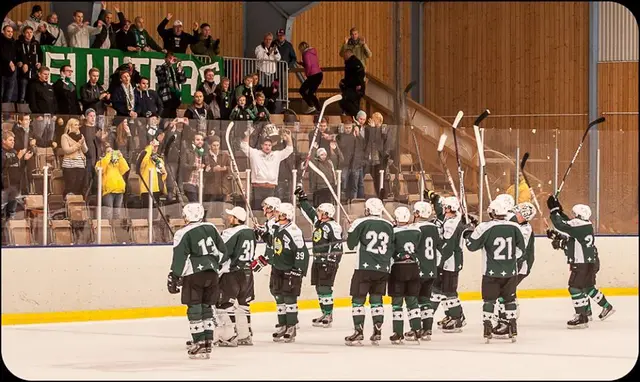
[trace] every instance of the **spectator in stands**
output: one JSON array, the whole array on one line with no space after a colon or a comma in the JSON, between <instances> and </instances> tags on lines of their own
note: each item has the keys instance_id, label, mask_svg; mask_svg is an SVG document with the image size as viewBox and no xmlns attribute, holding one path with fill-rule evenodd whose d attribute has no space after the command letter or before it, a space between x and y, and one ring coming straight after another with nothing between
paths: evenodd
<instances>
[{"instance_id":1,"label":"spectator in stands","mask_svg":"<svg viewBox=\"0 0 640 382\"><path fill-rule=\"evenodd\" d=\"M88 21L84 21L84 16L82 11L76 10L73 15L75 21L67 27L67 31L69 38L69 47L84 48L90 48L90 36L101 34L103 27L103 22L100 20L97 21L97 27L90 26Z\"/></svg>"},{"instance_id":2,"label":"spectator in stands","mask_svg":"<svg viewBox=\"0 0 640 382\"><path fill-rule=\"evenodd\" d=\"M64 155L61 167L63 172L64 182L64 196L70 193L77 195L82 195L87 172L86 169L86 155L88 148L84 137L80 132L80 123L78 119L74 118L70 118L67 123L65 132L62 136L61 141L61 147Z\"/></svg>"},{"instance_id":3,"label":"spectator in stands","mask_svg":"<svg viewBox=\"0 0 640 382\"><path fill-rule=\"evenodd\" d=\"M229 119L235 121L239 120L244 121L249 121L249 120L253 121L256 117L251 106L247 106L246 101L246 97L243 95L238 98L238 104L234 108L230 114Z\"/></svg>"},{"instance_id":4,"label":"spectator in stands","mask_svg":"<svg viewBox=\"0 0 640 382\"><path fill-rule=\"evenodd\" d=\"M14 102L14 93L17 87L17 48L18 44L13 38L14 29L9 25L5 25L2 30L2 35L0 38L0 73L2 78L1 82L2 90L1 100L3 103Z\"/></svg>"},{"instance_id":5,"label":"spectator in stands","mask_svg":"<svg viewBox=\"0 0 640 382\"><path fill-rule=\"evenodd\" d=\"M261 83L266 84L270 84L274 78L277 71L277 63L281 58L278 48L272 44L273 40L273 34L269 32L265 36L263 42L255 48L255 55L257 59L263 61L258 61L256 65L261 78Z\"/></svg>"},{"instance_id":6,"label":"spectator in stands","mask_svg":"<svg viewBox=\"0 0 640 382\"><path fill-rule=\"evenodd\" d=\"M254 119L255 122L270 122L270 114L268 110L265 105L265 95L261 92L256 92L256 103L253 108L253 112L255 116Z\"/></svg>"},{"instance_id":7,"label":"spectator in stands","mask_svg":"<svg viewBox=\"0 0 640 382\"><path fill-rule=\"evenodd\" d=\"M331 152L330 145L331 142L335 141L335 136L330 134L328 126L327 120L324 116L318 125L318 132L315 141L315 145L326 150L327 154ZM308 134L308 139L310 145L313 140L314 130L310 130Z\"/></svg>"},{"instance_id":8,"label":"spectator in stands","mask_svg":"<svg viewBox=\"0 0 640 382\"><path fill-rule=\"evenodd\" d=\"M380 197L379 193L381 186L379 172L381 170L386 170L386 164L390 156L390 148L385 139L385 134L383 134L383 118L381 114L376 112L369 119L363 130L365 134L365 159L369 172L373 179L377 195Z\"/></svg>"},{"instance_id":9,"label":"spectator in stands","mask_svg":"<svg viewBox=\"0 0 640 382\"><path fill-rule=\"evenodd\" d=\"M113 149L120 151L124 158L129 162L133 159L132 157L133 151L135 148L134 144L131 130L128 124L128 119L124 118L116 127L115 136L112 140L112 145ZM144 142L145 147L151 140L157 138L155 133L152 138L147 141L149 142Z\"/></svg>"},{"instance_id":10,"label":"spectator in stands","mask_svg":"<svg viewBox=\"0 0 640 382\"><path fill-rule=\"evenodd\" d=\"M109 93L113 93L121 84L120 77L121 72L128 72L130 77L131 82L134 87L138 85L141 81L141 77L140 72L136 70L131 57L125 57L123 60L123 64L118 67L110 77L110 81L108 91Z\"/></svg>"},{"instance_id":11,"label":"spectator in stands","mask_svg":"<svg viewBox=\"0 0 640 382\"><path fill-rule=\"evenodd\" d=\"M81 110L80 103L78 99L76 85L70 80L73 73L73 68L69 65L63 65L60 70L60 78L53 84L54 94L58 103L57 112L64 115L77 115L81 114Z\"/></svg>"},{"instance_id":12,"label":"spectator in stands","mask_svg":"<svg viewBox=\"0 0 640 382\"><path fill-rule=\"evenodd\" d=\"M204 94L200 91L195 91L192 104L188 106L184 114L184 117L196 123L189 123L195 131L206 134L208 127L207 121L213 120L213 112L209 105L204 102Z\"/></svg>"},{"instance_id":13,"label":"spectator in stands","mask_svg":"<svg viewBox=\"0 0 640 382\"><path fill-rule=\"evenodd\" d=\"M172 52L167 52L163 64L156 67L155 71L158 81L158 93L163 103L163 113L160 117L167 118L175 118L177 115L177 110L181 104L181 85L185 83L187 79L182 66L182 62L176 58Z\"/></svg>"},{"instance_id":14,"label":"spectator in stands","mask_svg":"<svg viewBox=\"0 0 640 382\"><path fill-rule=\"evenodd\" d=\"M152 51L156 51L166 53L166 51L160 47L144 28L144 20L141 16L137 16L134 20L135 25L129 29L127 40L127 50L132 52L135 51L139 52L143 51L147 52Z\"/></svg>"},{"instance_id":15,"label":"spectator in stands","mask_svg":"<svg viewBox=\"0 0 640 382\"><path fill-rule=\"evenodd\" d=\"M224 77L216 88L215 91L215 103L219 110L219 118L223 120L229 120L232 110L232 103L233 97L232 93L230 89L230 81L228 77Z\"/></svg>"},{"instance_id":16,"label":"spectator in stands","mask_svg":"<svg viewBox=\"0 0 640 382\"><path fill-rule=\"evenodd\" d=\"M323 79L323 74L320 68L319 61L316 49L309 46L309 44L303 41L298 46L302 54L302 62L299 64L304 67L306 79L302 84L299 91L303 99L308 104L307 114L313 113L321 109L321 108L318 98L316 97L316 93Z\"/></svg>"},{"instance_id":17,"label":"spectator in stands","mask_svg":"<svg viewBox=\"0 0 640 382\"><path fill-rule=\"evenodd\" d=\"M39 42L41 46L53 46L56 41L56 40L52 34L48 31L47 27L47 23L41 23L38 27L38 29L34 32L40 35L40 37Z\"/></svg>"},{"instance_id":18,"label":"spectator in stands","mask_svg":"<svg viewBox=\"0 0 640 382\"><path fill-rule=\"evenodd\" d=\"M46 44L42 40L40 45L50 45L60 47L68 47L64 32L60 28L58 22L58 16L55 12L48 15L47 20L46 29L51 38Z\"/></svg>"},{"instance_id":19,"label":"spectator in stands","mask_svg":"<svg viewBox=\"0 0 640 382\"><path fill-rule=\"evenodd\" d=\"M37 137L31 126L31 117L27 114L22 114L18 116L17 122L13 125L11 130L14 135L15 143L14 148L18 151L25 149L29 152L35 153L38 146L45 147L40 137ZM32 173L36 168L35 157L31 158L33 159L27 160L26 165L25 177L22 182L22 187L21 191L25 194L30 192L29 187L32 180Z\"/></svg>"},{"instance_id":20,"label":"spectator in stands","mask_svg":"<svg viewBox=\"0 0 640 382\"><path fill-rule=\"evenodd\" d=\"M270 196L275 196L276 187L278 183L281 162L289 157L293 152L293 147L292 138L290 132L284 134L284 139L286 143L286 147L282 150L276 151L272 151L272 140L269 138L264 138L260 151L251 147L248 142L250 131L247 131L240 145L241 150L249 157L249 162L252 173L252 182L251 201L252 209L257 210L261 208L261 202L266 198Z\"/></svg>"},{"instance_id":21,"label":"spectator in stands","mask_svg":"<svg viewBox=\"0 0 640 382\"><path fill-rule=\"evenodd\" d=\"M31 82L29 85L27 98L30 111L34 114L55 114L57 110L57 101L54 93L53 86L49 84L50 70L48 67L42 66L38 70L38 78Z\"/></svg>"},{"instance_id":22,"label":"spectator in stands","mask_svg":"<svg viewBox=\"0 0 640 382\"><path fill-rule=\"evenodd\" d=\"M18 151L15 148L15 136L13 132L4 130L2 133L2 182L3 192L7 191L11 196L8 201L6 208L6 214L4 218L11 219L15 216L17 204L15 197L21 192L26 166L26 161L30 160L34 153L24 148Z\"/></svg>"},{"instance_id":23,"label":"spectator in stands","mask_svg":"<svg viewBox=\"0 0 640 382\"><path fill-rule=\"evenodd\" d=\"M325 176L334 190L336 189L336 175L334 166L334 162L339 159L334 157L336 154L332 152L331 159L326 150L322 148L317 149L313 148L312 151L312 159L313 163ZM313 193L313 205L316 206L322 203L332 203L333 201L332 195L325 181L317 174L312 170L309 171L310 188Z\"/></svg>"},{"instance_id":24,"label":"spectator in stands","mask_svg":"<svg viewBox=\"0 0 640 382\"><path fill-rule=\"evenodd\" d=\"M116 36L116 31L120 30L123 26L126 18L116 5L114 9L117 14L119 22L114 24L113 19L113 13L106 9L106 2L101 1L102 8L97 20L94 24L94 27L97 27L100 20L103 24L103 28L96 37L93 43L91 44L91 48L98 49L117 49Z\"/></svg>"},{"instance_id":25,"label":"spectator in stands","mask_svg":"<svg viewBox=\"0 0 640 382\"><path fill-rule=\"evenodd\" d=\"M204 144L204 136L200 133L196 133L192 143L182 151L182 155L185 155L184 160L181 161L182 168L179 173L184 174L183 191L189 202L198 202L199 182L199 171L200 169L204 170L206 166L204 162L205 151Z\"/></svg>"},{"instance_id":26,"label":"spectator in stands","mask_svg":"<svg viewBox=\"0 0 640 382\"><path fill-rule=\"evenodd\" d=\"M353 127L350 123L344 126L344 132L338 134L336 138L338 147L343 155L343 160L341 164L342 176L342 187L345 193L345 200L351 200L360 197L364 197L364 195L358 196L358 185L362 176L362 169L364 162L364 150L365 144L364 139L359 133L357 126Z\"/></svg>"},{"instance_id":27,"label":"spectator in stands","mask_svg":"<svg viewBox=\"0 0 640 382\"><path fill-rule=\"evenodd\" d=\"M130 20L126 19L122 25L122 28L116 31L116 48L121 50L125 52L129 51L128 48L128 33L132 24Z\"/></svg>"},{"instance_id":28,"label":"spectator in stands","mask_svg":"<svg viewBox=\"0 0 640 382\"><path fill-rule=\"evenodd\" d=\"M140 154L137 163L137 172L143 181L140 182L140 196L143 208L149 208L149 187L153 195L154 200L158 201L162 193L167 194L166 184L167 174L164 161L158 152L159 144L158 140L153 140ZM153 169L153 178L150 182L150 169Z\"/></svg>"},{"instance_id":29,"label":"spectator in stands","mask_svg":"<svg viewBox=\"0 0 640 382\"><path fill-rule=\"evenodd\" d=\"M344 77L340 82L340 88L342 92L343 98L339 103L342 109L343 113L352 117L356 115L360 108L360 101L365 92L365 74L364 67L359 59L354 55L352 50L348 49L344 51L345 67L345 72Z\"/></svg>"},{"instance_id":30,"label":"spectator in stands","mask_svg":"<svg viewBox=\"0 0 640 382\"><path fill-rule=\"evenodd\" d=\"M43 22L42 18L43 14L42 6L36 4L32 8L31 14L28 19L23 22L23 28L27 26L31 27L31 29L35 34L34 36L35 40L39 42L40 38L40 33L38 32L38 28Z\"/></svg>"},{"instance_id":31,"label":"spectator in stands","mask_svg":"<svg viewBox=\"0 0 640 382\"><path fill-rule=\"evenodd\" d=\"M183 23L179 20L174 21L173 28L165 29L167 25L173 16L173 13L168 13L166 17L161 21L157 28L157 32L162 39L164 48L166 51L170 51L174 53L186 53L187 49L191 44L195 44L198 40L197 35L198 23L195 21L193 27L195 36L183 31Z\"/></svg>"},{"instance_id":32,"label":"spectator in stands","mask_svg":"<svg viewBox=\"0 0 640 382\"><path fill-rule=\"evenodd\" d=\"M517 203L531 202L532 198L530 189L522 173L519 174L518 194ZM510 195L516 200L515 189L515 185L511 184L507 189L505 193Z\"/></svg>"},{"instance_id":33,"label":"spectator in stands","mask_svg":"<svg viewBox=\"0 0 640 382\"><path fill-rule=\"evenodd\" d=\"M285 30L280 28L277 32L277 37L272 43L278 50L280 54L282 61L287 62L289 69L294 68L297 62L296 52L293 46L286 38Z\"/></svg>"},{"instance_id":34,"label":"spectator in stands","mask_svg":"<svg viewBox=\"0 0 640 382\"><path fill-rule=\"evenodd\" d=\"M260 91L263 91L264 87L259 81L259 74L257 73L253 73L252 75L251 73L252 81L252 88L253 94L254 94Z\"/></svg>"},{"instance_id":35,"label":"spectator in stands","mask_svg":"<svg viewBox=\"0 0 640 382\"><path fill-rule=\"evenodd\" d=\"M205 70L204 75L204 81L198 86L197 90L203 93L204 99L204 103L208 105L212 109L213 119L220 119L220 110L218 106L215 102L215 92L217 86L215 82L215 74L211 68Z\"/></svg>"},{"instance_id":36,"label":"spectator in stands","mask_svg":"<svg viewBox=\"0 0 640 382\"><path fill-rule=\"evenodd\" d=\"M196 42L191 45L191 50L193 54L211 57L212 59L220 54L220 39L213 40L213 38L211 35L211 28L208 23L204 23L200 25L200 33L198 34L194 31Z\"/></svg>"},{"instance_id":37,"label":"spectator in stands","mask_svg":"<svg viewBox=\"0 0 640 382\"><path fill-rule=\"evenodd\" d=\"M2 23L2 28L3 28L8 25L12 27L14 31L15 32L19 31L23 24L21 21L18 21L17 23L12 20L7 16L6 15Z\"/></svg>"},{"instance_id":38,"label":"spectator in stands","mask_svg":"<svg viewBox=\"0 0 640 382\"><path fill-rule=\"evenodd\" d=\"M89 81L80 88L80 98L83 110L94 109L97 115L105 115L106 111L106 106L110 99L110 94L104 90L103 86L99 81L100 73L97 68L91 68L89 71Z\"/></svg>"},{"instance_id":39,"label":"spectator in stands","mask_svg":"<svg viewBox=\"0 0 640 382\"><path fill-rule=\"evenodd\" d=\"M142 77L138 86L135 92L135 111L138 116L146 118L153 116L158 116L162 114L163 106L158 94L153 90L149 89L149 79L145 77Z\"/></svg>"},{"instance_id":40,"label":"spectator in stands","mask_svg":"<svg viewBox=\"0 0 640 382\"><path fill-rule=\"evenodd\" d=\"M205 166L204 179L204 187L203 202L219 202L224 201L226 196L231 194L231 166L230 155L226 152L220 152L220 138L216 136L209 137L209 149L207 154L204 159Z\"/></svg>"},{"instance_id":41,"label":"spectator in stands","mask_svg":"<svg viewBox=\"0 0 640 382\"><path fill-rule=\"evenodd\" d=\"M120 211L123 204L123 198L126 186L125 176L129 171L129 166L125 158L121 152L113 149L109 143L105 143L105 154L98 162L95 167L97 171L100 167L102 170L102 204L104 208L102 216L103 219L119 219L121 215Z\"/></svg>"},{"instance_id":42,"label":"spectator in stands","mask_svg":"<svg viewBox=\"0 0 640 382\"><path fill-rule=\"evenodd\" d=\"M18 73L18 103L25 103L26 92L28 84L36 77L37 70L41 67L41 63L43 58L39 44L33 36L33 29L29 26L23 27L23 34L19 37L17 46L18 50L17 57L18 61L17 66L19 68Z\"/></svg>"},{"instance_id":43,"label":"spectator in stands","mask_svg":"<svg viewBox=\"0 0 640 382\"><path fill-rule=\"evenodd\" d=\"M133 86L131 83L131 78L129 72L123 70L120 74L120 86L114 89L111 98L112 106L116 112L116 116L122 116L136 118L137 114L135 111L135 103L136 99Z\"/></svg>"},{"instance_id":44,"label":"spectator in stands","mask_svg":"<svg viewBox=\"0 0 640 382\"><path fill-rule=\"evenodd\" d=\"M264 87L262 91L266 98L266 106L271 114L276 114L276 102L280 95L279 89L280 85L279 80L273 80L270 87Z\"/></svg>"},{"instance_id":45,"label":"spectator in stands","mask_svg":"<svg viewBox=\"0 0 640 382\"><path fill-rule=\"evenodd\" d=\"M350 37L345 38L345 42L342 46L340 50L340 56L347 59L344 55L347 50L351 50L356 57L362 63L363 69L366 68L366 63L368 58L372 57L372 52L366 44L364 38L360 36L357 28L353 27L350 31Z\"/></svg>"},{"instance_id":46,"label":"spectator in stands","mask_svg":"<svg viewBox=\"0 0 640 382\"><path fill-rule=\"evenodd\" d=\"M254 99L253 78L250 74L244 77L243 83L236 87L234 91L234 105L237 104L240 96L244 96L245 100L248 105L254 105Z\"/></svg>"}]
</instances>

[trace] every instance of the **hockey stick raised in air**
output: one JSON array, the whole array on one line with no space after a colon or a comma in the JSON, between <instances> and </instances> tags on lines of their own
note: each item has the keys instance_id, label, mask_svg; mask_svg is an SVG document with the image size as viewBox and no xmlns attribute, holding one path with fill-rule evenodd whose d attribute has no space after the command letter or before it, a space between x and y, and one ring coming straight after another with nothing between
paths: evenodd
<instances>
[{"instance_id":1,"label":"hockey stick raised in air","mask_svg":"<svg viewBox=\"0 0 640 382\"><path fill-rule=\"evenodd\" d=\"M142 161L146 155L146 151L144 150L140 153L136 165L137 163L136 169L140 179L145 187L147 191L152 197L152 203L156 208L160 215L162 219L167 225L167 227L172 235L174 235L174 231L172 230L168 220L164 214L152 190L148 185L145 179L145 174L142 174L140 170ZM163 165L166 167L166 164Z\"/></svg>"},{"instance_id":2,"label":"hockey stick raised in air","mask_svg":"<svg viewBox=\"0 0 640 382\"><path fill-rule=\"evenodd\" d=\"M484 176L484 182L486 186L487 195L489 204L492 200L491 191L488 176L486 169L486 162L484 152L484 143L481 137L479 125L491 112L487 109L475 120L473 127L477 145L479 158L482 169Z\"/></svg>"},{"instance_id":3,"label":"hockey stick raised in air","mask_svg":"<svg viewBox=\"0 0 640 382\"><path fill-rule=\"evenodd\" d=\"M529 152L525 152L521 161L520 166L520 171L529 189L533 202L539 213L542 217L545 225L547 229L550 227L547 220L542 214L542 210L541 209L538 201L535 195L534 191L524 170L527 161L530 155Z\"/></svg>"},{"instance_id":4,"label":"hockey stick raised in air","mask_svg":"<svg viewBox=\"0 0 640 382\"><path fill-rule=\"evenodd\" d=\"M589 123L589 124L576 151L564 175L561 183L559 187L555 193L555 198L557 199L561 191L564 186L566 179L580 151L589 132L592 127L604 122L605 122L605 117L600 117L595 120Z\"/></svg>"},{"instance_id":5,"label":"hockey stick raised in air","mask_svg":"<svg viewBox=\"0 0 640 382\"><path fill-rule=\"evenodd\" d=\"M447 137L447 135L443 133L440 137L438 146L437 150L441 165L449 183L449 185L455 197L459 200L459 196L451 174L447 166L445 161L443 152Z\"/></svg>"},{"instance_id":6,"label":"hockey stick raised in air","mask_svg":"<svg viewBox=\"0 0 640 382\"><path fill-rule=\"evenodd\" d=\"M259 225L257 219L256 219L249 201L244 190L235 158L233 153L233 149L230 143L230 133L234 125L234 122L230 122L225 133L225 138L227 146L229 151L232 168L232 173L235 180L240 191L246 207L249 212L250 217L255 225Z\"/></svg>"},{"instance_id":7,"label":"hockey stick raised in air","mask_svg":"<svg viewBox=\"0 0 640 382\"><path fill-rule=\"evenodd\" d=\"M459 124L464 114L462 111L459 111L452 125L453 129L453 133L455 150L456 155L457 167L459 177L460 195L460 204L466 219L466 222L469 222L464 184L464 172L463 172L460 158L458 141L456 131Z\"/></svg>"},{"instance_id":8,"label":"hockey stick raised in air","mask_svg":"<svg viewBox=\"0 0 640 382\"><path fill-rule=\"evenodd\" d=\"M426 176L417 139L414 131L414 127L412 123L413 118L407 120L408 121L414 144L414 146L418 159L420 168L421 180L424 186L425 191L427 189L426 184ZM417 82L412 81L405 87L403 95L403 106L407 114L407 119L409 116L409 110L407 106L407 96L409 92ZM421 201L424 195L421 195Z\"/></svg>"},{"instance_id":9,"label":"hockey stick raised in air","mask_svg":"<svg viewBox=\"0 0 640 382\"><path fill-rule=\"evenodd\" d=\"M340 200L331 186L331 185L325 174L316 167L313 163L314 162L309 161L308 166L321 177L329 189L332 195L338 206L339 206L348 222L351 223L351 221L346 210L342 204L341 204Z\"/></svg>"},{"instance_id":10,"label":"hockey stick raised in air","mask_svg":"<svg viewBox=\"0 0 640 382\"><path fill-rule=\"evenodd\" d=\"M309 147L309 151L306 156L305 161L302 168L302 172L300 178L299 185L301 185L305 174L306 174L307 169L311 156L311 152L317 139L317 137L319 130L319 126L321 122L325 112L327 106L333 103L340 101L342 98L342 94L338 94L331 97L324 102L315 127L313 137L310 143Z\"/></svg>"}]
</instances>

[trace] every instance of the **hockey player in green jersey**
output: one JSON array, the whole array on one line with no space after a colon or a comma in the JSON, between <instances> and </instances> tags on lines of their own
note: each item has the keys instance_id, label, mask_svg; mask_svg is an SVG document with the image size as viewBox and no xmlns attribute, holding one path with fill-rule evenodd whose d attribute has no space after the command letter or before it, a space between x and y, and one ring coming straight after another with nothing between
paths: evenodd
<instances>
[{"instance_id":1,"label":"hockey player in green jersey","mask_svg":"<svg viewBox=\"0 0 640 382\"><path fill-rule=\"evenodd\" d=\"M309 261L309 253L304 241L302 232L292 220L296 211L291 203L281 203L278 209L278 225L273 236L269 232L263 233L263 241L273 243L273 258L271 262L271 272L269 284L270 291L276 298L278 317L278 325L277 330L273 335L273 341L278 342L295 342L296 326L298 322L298 312L297 299L301 293L302 279L306 274Z\"/></svg>"},{"instance_id":2,"label":"hockey player in green jersey","mask_svg":"<svg viewBox=\"0 0 640 382\"><path fill-rule=\"evenodd\" d=\"M502 298L505 305L505 312L508 323L509 336L514 342L517 335L516 310L515 296L518 277L518 261L526 249L526 244L520 228L516 223L506 220L508 212L508 207L502 200L493 200L489 206L493 217L491 221L481 223L471 233L465 229L463 235L466 239L466 245L469 251L482 250L483 260L483 273L481 289L483 302L483 317L484 337L488 342L492 337L495 318L494 309L497 298Z\"/></svg>"},{"instance_id":3,"label":"hockey player in green jersey","mask_svg":"<svg viewBox=\"0 0 640 382\"><path fill-rule=\"evenodd\" d=\"M534 259L535 246L534 245L535 241L533 233L533 229L530 222L536 216L536 210L533 204L526 201L515 206L512 210L515 221L518 224L526 244L526 249L523 255L517 262L518 267L517 282L516 288L530 273L533 265ZM498 298L499 304L498 308L499 312L499 322L493 331L493 335L497 337L508 337L508 321L506 317L504 304L501 298ZM518 309L516 308L516 319L518 317ZM518 307L517 297L515 306ZM510 221L512 219L506 218Z\"/></svg>"},{"instance_id":4,"label":"hockey player in green jersey","mask_svg":"<svg viewBox=\"0 0 640 382\"><path fill-rule=\"evenodd\" d=\"M216 304L219 296L218 283L218 275L221 269L221 265L227 261L226 246L214 224L202 222L205 212L203 206L198 203L189 203L183 207L183 217L188 224L175 233L173 243L173 257L170 271L167 282L167 286L170 293L175 294L180 292L179 286L182 286L181 303L187 305L187 316L189 320L192 343L187 351L190 358L208 358L212 347L214 322L212 306Z\"/></svg>"},{"instance_id":5,"label":"hockey player in green jersey","mask_svg":"<svg viewBox=\"0 0 640 382\"><path fill-rule=\"evenodd\" d=\"M228 272L221 275L219 281L219 286L221 293L220 300L217 305L217 311L220 315L222 323L229 323L233 333L225 338L221 336L217 345L234 347L241 345L252 345L251 316L249 306L250 302L255 298L253 273L250 266L254 256L256 241L253 230L245 224L247 215L245 209L237 206L230 210L225 210L228 228L222 232L222 237L225 243L229 257ZM240 338L236 318L236 311L241 312L247 318L248 335ZM237 310L234 302L238 304Z\"/></svg>"},{"instance_id":6,"label":"hockey player in green jersey","mask_svg":"<svg viewBox=\"0 0 640 382\"><path fill-rule=\"evenodd\" d=\"M416 202L414 205L414 224L421 232L421 239L417 249L417 259L420 269L420 278L421 282L420 291L418 295L418 302L421 313L422 328L420 332L420 339L430 340L432 332L434 309L431 301L432 295L432 288L437 276L438 271L437 266L441 256L440 250L442 245L442 238L440 230L434 222L428 220L432 213L432 209L431 204L424 202Z\"/></svg>"},{"instance_id":7,"label":"hockey player in green jersey","mask_svg":"<svg viewBox=\"0 0 640 382\"><path fill-rule=\"evenodd\" d=\"M278 223L278 210L281 200L276 197L267 197L261 204L264 215L267 220L264 225L261 225L254 227L256 235L259 239L265 233L273 235ZM260 272L265 267L270 264L273 256L273 248L271 242L265 242L266 246L264 255L261 255L252 261L251 268L254 272Z\"/></svg>"},{"instance_id":8,"label":"hockey player in green jersey","mask_svg":"<svg viewBox=\"0 0 640 382\"><path fill-rule=\"evenodd\" d=\"M335 207L329 203L321 203L316 210L308 201L307 196L302 188L298 187L294 192L298 199L298 204L303 215L313 226L313 253L314 257L311 270L311 285L315 286L322 314L321 316L312 320L312 326L330 328L333 321L333 287L342 254L342 227L333 219L335 212Z\"/></svg>"},{"instance_id":9,"label":"hockey player in green jersey","mask_svg":"<svg viewBox=\"0 0 640 382\"><path fill-rule=\"evenodd\" d=\"M408 207L400 206L394 212L396 223L393 235L393 242L394 252L392 258L392 264L388 284L388 295L392 298L393 322L393 333L390 338L391 344L402 344L403 339L413 342L419 341L421 328L420 311L418 304L418 297L421 285L420 274L420 269L418 265L417 250L421 242L421 232L419 228L410 224L412 215ZM403 301L406 305L407 313L411 330L403 334L404 321Z\"/></svg>"},{"instance_id":10,"label":"hockey player in green jersey","mask_svg":"<svg viewBox=\"0 0 640 382\"><path fill-rule=\"evenodd\" d=\"M347 244L351 250L359 245L357 264L350 285L350 294L352 298L352 314L355 332L345 338L346 345L362 345L365 316L364 304L368 294L371 308L371 313L373 324L373 333L370 339L376 346L381 339L381 330L384 319L384 311L382 298L385 293L391 265L391 257L394 253L393 240L393 228L392 223L380 217L385 206L379 198L370 198L365 201L365 216L357 219L352 223L348 231Z\"/></svg>"},{"instance_id":11,"label":"hockey player in green jersey","mask_svg":"<svg viewBox=\"0 0 640 382\"><path fill-rule=\"evenodd\" d=\"M591 210L587 205L577 204L572 209L575 219L570 219L564 212L560 203L552 194L546 202L550 210L552 223L554 227L569 238L564 242L563 248L571 271L568 284L575 311L575 317L567 323L568 328L588 328L588 320L587 311L590 298L603 308L599 316L600 320L604 320L612 315L615 311L602 292L596 288L596 276L600 264L592 223L590 222Z\"/></svg>"}]
</instances>

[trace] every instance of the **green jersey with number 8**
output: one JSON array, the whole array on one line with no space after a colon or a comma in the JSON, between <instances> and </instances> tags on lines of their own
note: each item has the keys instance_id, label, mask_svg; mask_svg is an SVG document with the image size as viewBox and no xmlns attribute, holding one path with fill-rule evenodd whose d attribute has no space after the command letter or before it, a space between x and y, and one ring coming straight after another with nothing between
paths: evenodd
<instances>
[{"instance_id":1,"label":"green jersey with number 8","mask_svg":"<svg viewBox=\"0 0 640 382\"><path fill-rule=\"evenodd\" d=\"M441 250L443 242L439 227L435 223L427 221L423 221L415 224L415 226L421 230L421 240L417 250L417 257L419 264L421 278L435 278L437 274L437 266L441 260Z\"/></svg>"},{"instance_id":2,"label":"green jersey with number 8","mask_svg":"<svg viewBox=\"0 0 640 382\"><path fill-rule=\"evenodd\" d=\"M198 272L212 270L219 272L222 264L230 258L226 253L226 246L215 225L207 222L201 222L199 223L191 223L177 231L174 236L173 247L173 257L171 269L174 274L181 277L188 276Z\"/></svg>"},{"instance_id":3,"label":"green jersey with number 8","mask_svg":"<svg viewBox=\"0 0 640 382\"><path fill-rule=\"evenodd\" d=\"M488 222L484 222L478 225L468 239L466 245L470 251L476 251L482 249L483 259L483 275L492 277L503 278L513 277L517 275L518 271L517 266L517 259L523 256L526 249L526 243L518 224L509 221L501 220L493 220Z\"/></svg>"},{"instance_id":4,"label":"green jersey with number 8","mask_svg":"<svg viewBox=\"0 0 640 382\"><path fill-rule=\"evenodd\" d=\"M350 249L354 249L360 243L360 247L358 257L358 262L355 269L360 270L369 270L390 273L391 259L394 252L394 236L392 224L386 220L376 216L369 216L354 220L348 232L347 244Z\"/></svg>"},{"instance_id":5,"label":"green jersey with number 8","mask_svg":"<svg viewBox=\"0 0 640 382\"><path fill-rule=\"evenodd\" d=\"M595 243L594 231L593 226L590 221L583 220L577 218L571 219L563 213L556 212L551 214L551 220L554 227L559 231L566 234L570 237L564 250L568 263L596 263L598 255Z\"/></svg>"},{"instance_id":6,"label":"green jersey with number 8","mask_svg":"<svg viewBox=\"0 0 640 382\"><path fill-rule=\"evenodd\" d=\"M237 225L224 230L222 233L222 238L224 241L229 255L230 263L229 271L232 272L238 270L250 270L250 264L254 257L256 242L255 235L252 229L243 224L241 225Z\"/></svg>"}]
</instances>

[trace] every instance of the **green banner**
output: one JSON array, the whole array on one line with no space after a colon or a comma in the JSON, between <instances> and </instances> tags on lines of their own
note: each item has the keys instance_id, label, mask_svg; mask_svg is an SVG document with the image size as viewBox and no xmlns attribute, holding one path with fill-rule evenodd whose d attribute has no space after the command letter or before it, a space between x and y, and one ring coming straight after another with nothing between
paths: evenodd
<instances>
[{"instance_id":1,"label":"green banner","mask_svg":"<svg viewBox=\"0 0 640 382\"><path fill-rule=\"evenodd\" d=\"M44 65L51 69L51 83L55 82L59 77L61 67L66 64L71 65L74 71L71 79L76 85L78 89L88 81L88 71L94 67L100 70L101 77L100 81L106 86L109 82L109 77L117 67L123 64L125 57L130 57L136 69L141 75L150 79L150 88L155 90L157 83L155 69L164 62L165 54L154 52L124 52L120 50L108 49L95 49L71 48L48 46L42 46L44 57ZM187 80L182 86L182 102L187 104L192 102L192 96L204 78L204 71L210 68L214 70L216 84L224 75L224 65L223 58L219 56L215 57L207 63L202 62L199 57L186 54L175 54L181 61Z\"/></svg>"}]
</instances>

